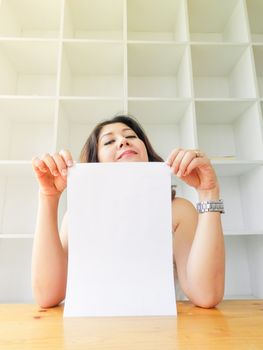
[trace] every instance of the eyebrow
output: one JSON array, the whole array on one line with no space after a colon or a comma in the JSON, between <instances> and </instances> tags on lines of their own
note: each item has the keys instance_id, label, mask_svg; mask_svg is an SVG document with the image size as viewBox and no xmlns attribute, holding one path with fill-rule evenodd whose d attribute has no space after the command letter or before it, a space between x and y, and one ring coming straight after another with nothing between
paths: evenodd
<instances>
[{"instance_id":1,"label":"eyebrow","mask_svg":"<svg viewBox=\"0 0 263 350\"><path fill-rule=\"evenodd\" d=\"M104 134L100 137L100 141L103 137L110 135L114 134L112 133L114 132L109 132L105 134ZM125 128L120 131L134 131L130 128Z\"/></svg>"}]
</instances>

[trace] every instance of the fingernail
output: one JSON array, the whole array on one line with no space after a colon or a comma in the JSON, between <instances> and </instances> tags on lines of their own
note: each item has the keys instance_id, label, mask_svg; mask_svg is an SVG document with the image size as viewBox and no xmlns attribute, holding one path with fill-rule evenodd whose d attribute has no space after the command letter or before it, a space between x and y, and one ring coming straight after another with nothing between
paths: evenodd
<instances>
[{"instance_id":1,"label":"fingernail","mask_svg":"<svg viewBox=\"0 0 263 350\"><path fill-rule=\"evenodd\" d=\"M67 175L67 170L66 169L62 169L62 175L65 176Z\"/></svg>"},{"instance_id":2,"label":"fingernail","mask_svg":"<svg viewBox=\"0 0 263 350\"><path fill-rule=\"evenodd\" d=\"M177 172L177 176L180 177L182 176L182 174L180 170Z\"/></svg>"},{"instance_id":3,"label":"fingernail","mask_svg":"<svg viewBox=\"0 0 263 350\"><path fill-rule=\"evenodd\" d=\"M68 160L67 163L68 166L72 166L73 164L74 163L70 160Z\"/></svg>"},{"instance_id":4,"label":"fingernail","mask_svg":"<svg viewBox=\"0 0 263 350\"><path fill-rule=\"evenodd\" d=\"M57 171L53 171L53 175L56 176L58 176L59 175Z\"/></svg>"}]
</instances>

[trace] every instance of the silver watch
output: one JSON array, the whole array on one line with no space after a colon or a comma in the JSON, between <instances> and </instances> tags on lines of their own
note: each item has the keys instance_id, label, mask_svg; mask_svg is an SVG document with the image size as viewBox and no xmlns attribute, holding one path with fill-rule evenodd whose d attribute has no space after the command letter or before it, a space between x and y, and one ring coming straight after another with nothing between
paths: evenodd
<instances>
[{"instance_id":1,"label":"silver watch","mask_svg":"<svg viewBox=\"0 0 263 350\"><path fill-rule=\"evenodd\" d=\"M212 212L216 212L225 213L224 209L224 205L223 200L219 199L221 200L211 200L199 202L197 203L196 208L199 213Z\"/></svg>"}]
</instances>

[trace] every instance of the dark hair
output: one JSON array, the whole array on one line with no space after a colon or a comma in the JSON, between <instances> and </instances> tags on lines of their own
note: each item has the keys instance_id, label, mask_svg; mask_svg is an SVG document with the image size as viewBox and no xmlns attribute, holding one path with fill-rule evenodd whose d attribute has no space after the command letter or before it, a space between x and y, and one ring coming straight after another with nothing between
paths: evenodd
<instances>
[{"instance_id":1,"label":"dark hair","mask_svg":"<svg viewBox=\"0 0 263 350\"><path fill-rule=\"evenodd\" d=\"M141 139L144 143L147 151L149 162L163 162L163 160L154 150L147 136L143 129L137 121L133 118L129 116L125 115L120 115L104 121L96 125L96 126L91 133L83 147L80 156L80 162L99 162L98 157L98 139L101 131L104 126L111 124L118 123L122 123L126 125L134 131L140 140Z\"/></svg>"},{"instance_id":2,"label":"dark hair","mask_svg":"<svg viewBox=\"0 0 263 350\"><path fill-rule=\"evenodd\" d=\"M108 119L97 124L89 136L82 149L80 155L79 160L83 163L88 162L86 163L93 162L99 162L98 157L98 139L101 131L104 126L111 124L118 123L122 123L126 125L134 131L138 137L138 138L142 140L145 145L147 152L148 158L150 162L163 162L164 160L156 153L151 144L145 132L142 127L135 118L127 115L119 115L109 119ZM172 187L172 200L175 196L175 191Z\"/></svg>"}]
</instances>

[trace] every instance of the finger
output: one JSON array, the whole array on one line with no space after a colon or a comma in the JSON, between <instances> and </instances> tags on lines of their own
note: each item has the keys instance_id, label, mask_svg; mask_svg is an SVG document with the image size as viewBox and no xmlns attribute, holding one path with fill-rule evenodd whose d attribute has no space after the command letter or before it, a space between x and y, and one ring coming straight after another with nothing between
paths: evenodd
<instances>
[{"instance_id":1,"label":"finger","mask_svg":"<svg viewBox=\"0 0 263 350\"><path fill-rule=\"evenodd\" d=\"M35 171L38 173L40 172L45 173L49 170L48 169L43 161L37 157L33 157L32 160L32 165Z\"/></svg>"},{"instance_id":2,"label":"finger","mask_svg":"<svg viewBox=\"0 0 263 350\"><path fill-rule=\"evenodd\" d=\"M66 150L61 150L60 149L59 154L64 160L67 166L69 167L73 166L73 160L72 156L70 152Z\"/></svg>"},{"instance_id":3,"label":"finger","mask_svg":"<svg viewBox=\"0 0 263 350\"><path fill-rule=\"evenodd\" d=\"M66 176L67 174L67 165L65 160L60 154L56 153L53 156L53 158L56 164L58 170L62 176Z\"/></svg>"},{"instance_id":4,"label":"finger","mask_svg":"<svg viewBox=\"0 0 263 350\"><path fill-rule=\"evenodd\" d=\"M182 149L178 148L176 149L175 149L171 152L166 161L166 164L170 166L171 166L173 162L177 155L181 150Z\"/></svg>"},{"instance_id":5,"label":"finger","mask_svg":"<svg viewBox=\"0 0 263 350\"><path fill-rule=\"evenodd\" d=\"M45 164L49 170L50 172L53 176L57 176L59 175L59 171L55 162L55 161L51 155L47 153L42 156L42 160Z\"/></svg>"},{"instance_id":6,"label":"finger","mask_svg":"<svg viewBox=\"0 0 263 350\"><path fill-rule=\"evenodd\" d=\"M181 162L184 156L185 152L184 150L180 150L173 161L172 165L171 166L172 172L177 175L177 173L180 167Z\"/></svg>"},{"instance_id":7,"label":"finger","mask_svg":"<svg viewBox=\"0 0 263 350\"><path fill-rule=\"evenodd\" d=\"M187 172L188 167L191 163L192 162L193 162L196 158L197 160L195 151L191 150L187 150L184 154L180 164L179 170L177 174L178 177L186 175L186 170Z\"/></svg>"},{"instance_id":8,"label":"finger","mask_svg":"<svg viewBox=\"0 0 263 350\"><path fill-rule=\"evenodd\" d=\"M204 156L205 157L197 157L194 159L192 161L188 166L185 172L185 175L187 175L191 173L194 169L204 165L207 164L207 165L210 164L210 160L208 158Z\"/></svg>"}]
</instances>

